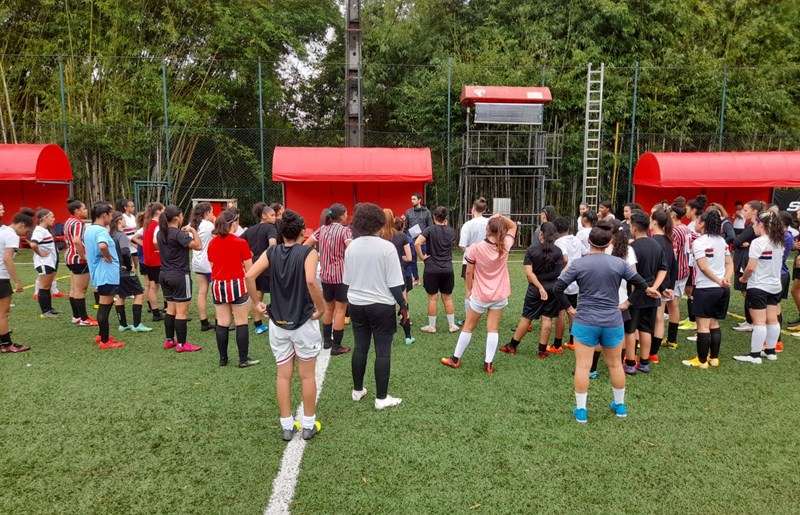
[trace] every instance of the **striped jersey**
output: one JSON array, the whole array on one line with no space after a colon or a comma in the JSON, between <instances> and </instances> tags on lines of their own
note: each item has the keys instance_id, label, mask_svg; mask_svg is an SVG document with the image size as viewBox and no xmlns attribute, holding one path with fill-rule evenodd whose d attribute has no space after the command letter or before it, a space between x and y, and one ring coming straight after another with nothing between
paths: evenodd
<instances>
[{"instance_id":1,"label":"striped jersey","mask_svg":"<svg viewBox=\"0 0 800 515\"><path fill-rule=\"evenodd\" d=\"M317 240L320 257L320 263L321 271L320 278L322 283L331 284L341 284L343 281L344 259L346 247L346 241L352 239L352 234L350 228L335 222L328 225L322 226L314 232L314 238Z\"/></svg>"},{"instance_id":2,"label":"striped jersey","mask_svg":"<svg viewBox=\"0 0 800 515\"><path fill-rule=\"evenodd\" d=\"M82 264L86 263L85 258L81 257L75 244L74 240L84 241L85 223L81 220L75 217L71 216L64 222L64 232L66 243L65 262L68 264Z\"/></svg>"},{"instance_id":3,"label":"striped jersey","mask_svg":"<svg viewBox=\"0 0 800 515\"><path fill-rule=\"evenodd\" d=\"M137 231L136 215L124 213L123 212L122 217L125 223L125 226L123 231L125 235L129 239L129 243L128 247L132 254L137 253L138 247L131 241Z\"/></svg>"},{"instance_id":4,"label":"striped jersey","mask_svg":"<svg viewBox=\"0 0 800 515\"><path fill-rule=\"evenodd\" d=\"M37 253L33 253L33 263L35 268L47 266L52 268L56 268L58 260L58 254L53 235L48 229L38 224L34 229L31 236L30 241L38 246L39 251L48 254L45 256L41 256Z\"/></svg>"},{"instance_id":5,"label":"striped jersey","mask_svg":"<svg viewBox=\"0 0 800 515\"><path fill-rule=\"evenodd\" d=\"M689 240L689 228L685 225L681 224L673 227L672 236L672 246L676 258L677 268L677 280L682 280L688 278L689 274L689 258L691 246Z\"/></svg>"}]
</instances>

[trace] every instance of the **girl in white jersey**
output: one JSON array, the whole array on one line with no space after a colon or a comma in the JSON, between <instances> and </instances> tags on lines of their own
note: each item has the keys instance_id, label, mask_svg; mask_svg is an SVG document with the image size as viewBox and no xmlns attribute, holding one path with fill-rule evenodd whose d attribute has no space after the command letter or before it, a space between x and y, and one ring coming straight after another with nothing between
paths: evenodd
<instances>
[{"instance_id":1,"label":"girl in white jersey","mask_svg":"<svg viewBox=\"0 0 800 515\"><path fill-rule=\"evenodd\" d=\"M771 211L765 211L758 216L754 225L756 237L750 244L748 261L739 281L746 284L746 303L752 319L751 349L749 354L734 356L736 361L761 365L763 357L773 361L777 359L776 346L780 333L780 326L778 318L782 287L781 278L784 244L784 230L778 215Z\"/></svg>"},{"instance_id":2,"label":"girl in white jersey","mask_svg":"<svg viewBox=\"0 0 800 515\"><path fill-rule=\"evenodd\" d=\"M49 209L41 209L35 214L38 222L32 233L29 243L33 252L33 262L35 270L39 277L39 289L37 293L37 298L41 311L40 318L55 318L59 314L52 308L51 286L55 278L58 265L58 255L53 234L51 230L55 222L54 214Z\"/></svg>"},{"instance_id":3,"label":"girl in white jersey","mask_svg":"<svg viewBox=\"0 0 800 515\"><path fill-rule=\"evenodd\" d=\"M709 210L696 220L696 230L703 234L692 243L692 251L695 261L696 272L692 307L697 325L697 356L689 360L682 361L683 365L703 369L719 366L719 354L721 343L721 333L718 321L726 318L730 296L730 289L733 270L733 262L726 243L721 233L721 219L717 210Z\"/></svg>"},{"instance_id":4,"label":"girl in white jersey","mask_svg":"<svg viewBox=\"0 0 800 515\"><path fill-rule=\"evenodd\" d=\"M194 273L198 285L197 304L201 326L201 331L209 331L215 327L208 322L207 303L209 288L211 281L211 266L207 253L214 229L215 217L211 204L207 202L200 202L194 207L191 218L190 225L195 228L202 244L202 249L192 251L191 269Z\"/></svg>"}]
</instances>

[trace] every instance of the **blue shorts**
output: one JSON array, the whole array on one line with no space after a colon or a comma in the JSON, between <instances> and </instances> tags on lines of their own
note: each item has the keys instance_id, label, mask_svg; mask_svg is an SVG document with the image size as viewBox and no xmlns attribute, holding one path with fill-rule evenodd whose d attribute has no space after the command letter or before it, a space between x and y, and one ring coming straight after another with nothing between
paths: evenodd
<instances>
[{"instance_id":1,"label":"blue shorts","mask_svg":"<svg viewBox=\"0 0 800 515\"><path fill-rule=\"evenodd\" d=\"M586 325L575 322L572 326L571 332L577 342L587 346L593 347L598 344L605 348L612 349L617 347L623 342L624 336L624 325L612 327L603 327L590 325Z\"/></svg>"}]
</instances>

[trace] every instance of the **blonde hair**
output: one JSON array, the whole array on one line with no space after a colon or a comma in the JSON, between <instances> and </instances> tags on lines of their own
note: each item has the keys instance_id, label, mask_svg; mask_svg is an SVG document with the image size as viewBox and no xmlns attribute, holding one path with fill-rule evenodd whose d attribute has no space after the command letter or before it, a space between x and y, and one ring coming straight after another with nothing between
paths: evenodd
<instances>
[{"instance_id":1,"label":"blonde hair","mask_svg":"<svg viewBox=\"0 0 800 515\"><path fill-rule=\"evenodd\" d=\"M391 240L397 232L394 225L395 218L394 217L393 211L385 207L382 211L383 211L385 219L384 224L379 233L380 237L387 240Z\"/></svg>"}]
</instances>

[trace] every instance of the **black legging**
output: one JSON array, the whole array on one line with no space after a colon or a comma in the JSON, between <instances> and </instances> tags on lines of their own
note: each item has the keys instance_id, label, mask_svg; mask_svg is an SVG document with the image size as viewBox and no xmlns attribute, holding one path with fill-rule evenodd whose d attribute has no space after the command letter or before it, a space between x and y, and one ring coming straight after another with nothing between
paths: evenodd
<instances>
[{"instance_id":1,"label":"black legging","mask_svg":"<svg viewBox=\"0 0 800 515\"><path fill-rule=\"evenodd\" d=\"M376 355L374 369L376 385L376 398L383 399L387 396L390 372L391 345L396 330L395 305L375 304L361 306L350 304L351 323L355 345L352 355L352 371L354 390L362 390L369 349L372 339L374 338Z\"/></svg>"}]
</instances>

